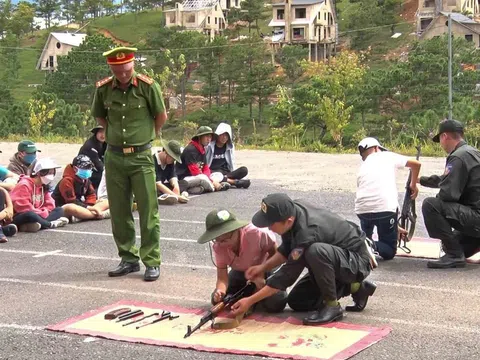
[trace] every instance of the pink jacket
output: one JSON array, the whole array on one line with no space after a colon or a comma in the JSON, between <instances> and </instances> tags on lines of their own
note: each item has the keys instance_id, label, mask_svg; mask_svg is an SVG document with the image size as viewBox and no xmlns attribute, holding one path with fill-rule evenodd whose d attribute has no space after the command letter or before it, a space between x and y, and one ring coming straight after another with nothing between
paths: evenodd
<instances>
[{"instance_id":1,"label":"pink jacket","mask_svg":"<svg viewBox=\"0 0 480 360\"><path fill-rule=\"evenodd\" d=\"M44 190L44 186L39 186L35 184L35 179L25 175L21 175L18 183L10 193L10 196L12 201L15 214L33 211L43 218L47 218L49 214L55 207L55 203L49 192Z\"/></svg>"}]
</instances>

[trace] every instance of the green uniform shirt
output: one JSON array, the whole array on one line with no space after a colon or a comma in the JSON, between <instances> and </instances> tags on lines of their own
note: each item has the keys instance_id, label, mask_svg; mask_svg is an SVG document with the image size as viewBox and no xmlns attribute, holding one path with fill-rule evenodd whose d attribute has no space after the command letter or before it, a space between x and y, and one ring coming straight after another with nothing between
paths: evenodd
<instances>
[{"instance_id":1,"label":"green uniform shirt","mask_svg":"<svg viewBox=\"0 0 480 360\"><path fill-rule=\"evenodd\" d=\"M157 115L163 113L165 110L161 89L158 83L145 75L134 73L131 80L130 86L124 90L117 86L117 81L113 76L102 80L97 83L91 110L92 116L96 118L105 118L107 123L106 132L106 141L109 145L124 147L145 145L155 138L155 125L154 120Z\"/></svg>"}]
</instances>

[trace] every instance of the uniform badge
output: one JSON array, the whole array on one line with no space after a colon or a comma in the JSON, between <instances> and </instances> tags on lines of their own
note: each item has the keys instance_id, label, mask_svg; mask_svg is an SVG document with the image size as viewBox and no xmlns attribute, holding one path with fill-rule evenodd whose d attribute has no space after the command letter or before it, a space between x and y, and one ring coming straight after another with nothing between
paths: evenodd
<instances>
[{"instance_id":1,"label":"uniform badge","mask_svg":"<svg viewBox=\"0 0 480 360\"><path fill-rule=\"evenodd\" d=\"M225 210L222 210L217 213L217 216L220 220L225 221L229 219L230 217L230 216L229 212Z\"/></svg>"},{"instance_id":2,"label":"uniform badge","mask_svg":"<svg viewBox=\"0 0 480 360\"><path fill-rule=\"evenodd\" d=\"M453 166L451 164L447 164L445 168L444 175L445 175L449 174Z\"/></svg>"},{"instance_id":3,"label":"uniform badge","mask_svg":"<svg viewBox=\"0 0 480 360\"><path fill-rule=\"evenodd\" d=\"M292 260L297 261L302 255L304 250L302 249L304 248L296 248L292 250L290 255L292 259Z\"/></svg>"},{"instance_id":4,"label":"uniform badge","mask_svg":"<svg viewBox=\"0 0 480 360\"><path fill-rule=\"evenodd\" d=\"M261 206L261 210L265 213L267 213L267 206L265 202L262 202Z\"/></svg>"},{"instance_id":5,"label":"uniform badge","mask_svg":"<svg viewBox=\"0 0 480 360\"><path fill-rule=\"evenodd\" d=\"M121 52L117 54L116 57L118 60L121 60L125 58L125 53Z\"/></svg>"}]
</instances>

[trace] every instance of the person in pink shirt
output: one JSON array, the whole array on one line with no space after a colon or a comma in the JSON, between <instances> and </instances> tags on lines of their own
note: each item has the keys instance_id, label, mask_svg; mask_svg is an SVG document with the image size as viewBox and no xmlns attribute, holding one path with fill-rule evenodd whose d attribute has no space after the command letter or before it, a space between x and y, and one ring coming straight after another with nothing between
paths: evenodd
<instances>
[{"instance_id":1,"label":"person in pink shirt","mask_svg":"<svg viewBox=\"0 0 480 360\"><path fill-rule=\"evenodd\" d=\"M217 268L217 276L216 287L212 294L212 304L214 305L221 301L228 294L233 294L245 286L247 282L244 273L249 267L262 264L275 253L277 247L274 233L267 229L261 229L246 221L238 220L233 213L225 209L214 209L206 216L206 231L198 238L198 243L202 244L213 241L213 252L215 259L214 263ZM265 312L281 312L285 308L287 301L286 291L282 291L264 300L259 304ZM269 276L268 272L265 277L253 280L258 290L265 285L265 278ZM227 271L230 266L231 270ZM245 294L249 296L253 294Z\"/></svg>"}]
</instances>

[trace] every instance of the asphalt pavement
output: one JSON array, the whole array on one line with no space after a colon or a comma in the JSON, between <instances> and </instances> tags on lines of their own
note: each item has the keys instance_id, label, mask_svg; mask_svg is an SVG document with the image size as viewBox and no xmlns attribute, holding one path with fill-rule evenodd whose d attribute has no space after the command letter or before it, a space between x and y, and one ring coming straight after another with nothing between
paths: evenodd
<instances>
[{"instance_id":1,"label":"asphalt pavement","mask_svg":"<svg viewBox=\"0 0 480 360\"><path fill-rule=\"evenodd\" d=\"M358 223L353 211L354 193L301 192L286 191L258 179L248 190L232 189L226 192L203 195L192 199L187 205L160 206L162 263L160 280L152 283L143 282L143 271L120 278L109 278L106 273L119 262L114 244L109 220L84 222L53 230L46 230L33 234L21 233L0 246L0 359L167 359L176 360L192 358L199 360L254 359L255 357L191 351L159 346L141 345L102 339L91 341L88 337L47 331L45 327L103 306L125 299L209 309L209 295L215 286L215 269L210 259L208 245L199 245L194 240L205 230L203 222L207 213L214 208L225 207L235 212L239 218L249 219L259 207L262 197L271 192L284 191L295 198L304 197ZM469 264L465 269L437 270L427 269L425 260L396 257L393 261L382 262L370 277L379 286L364 312L359 314L348 313L343 322L380 327L389 325L393 330L385 339L354 356L353 359L480 359L480 266ZM420 215L416 236L427 236ZM134 214L138 234L138 212ZM286 311L285 315L304 316ZM342 306L351 300L343 299Z\"/></svg>"}]
</instances>

